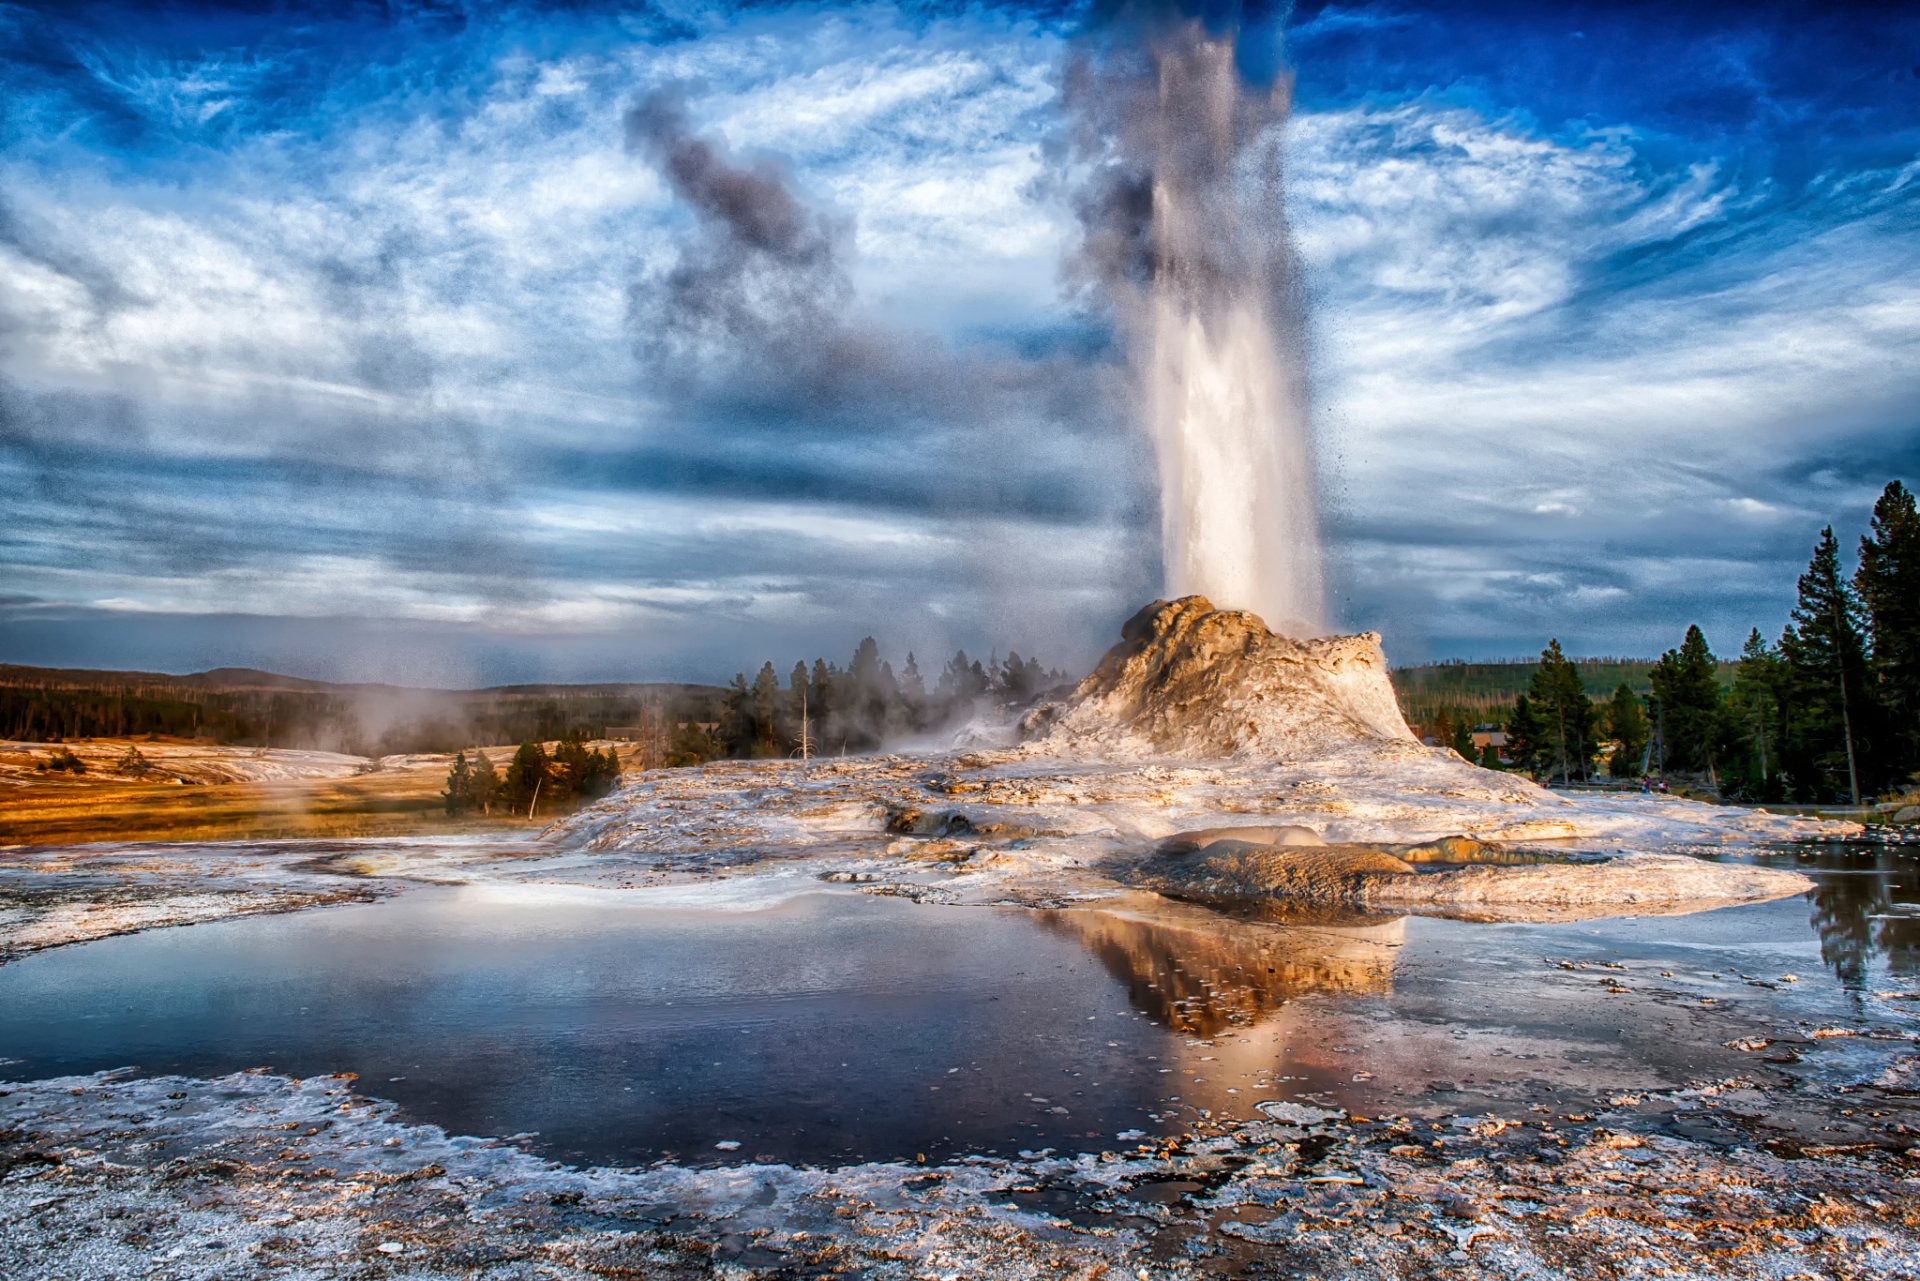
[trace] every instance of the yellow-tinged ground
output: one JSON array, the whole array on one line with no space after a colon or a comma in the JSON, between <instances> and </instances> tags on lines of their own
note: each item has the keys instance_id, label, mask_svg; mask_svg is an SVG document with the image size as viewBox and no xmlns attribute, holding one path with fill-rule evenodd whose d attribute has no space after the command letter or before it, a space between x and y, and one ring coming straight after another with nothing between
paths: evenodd
<instances>
[{"instance_id":1,"label":"yellow-tinged ground","mask_svg":"<svg viewBox=\"0 0 1920 1281\"><path fill-rule=\"evenodd\" d=\"M451 756L390 757L384 769L359 758L217 746L96 738L59 745L7 744L0 754L0 844L72 844L99 841L165 841L427 835L537 830L564 811L544 805L531 821L524 814L448 817L441 797ZM145 778L131 778L110 771L131 743L156 766ZM35 768L64 746L88 764L81 776ZM222 782L224 776L247 770L268 774L307 774ZM488 750L498 769L505 767L511 747Z\"/></svg>"}]
</instances>

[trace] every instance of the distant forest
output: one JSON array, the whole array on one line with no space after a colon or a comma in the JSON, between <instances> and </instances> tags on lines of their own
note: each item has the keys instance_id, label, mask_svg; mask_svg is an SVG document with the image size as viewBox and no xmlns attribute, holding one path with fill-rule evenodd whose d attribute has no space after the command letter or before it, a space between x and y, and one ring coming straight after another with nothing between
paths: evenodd
<instances>
[{"instance_id":1,"label":"distant forest","mask_svg":"<svg viewBox=\"0 0 1920 1281\"><path fill-rule=\"evenodd\" d=\"M753 680L738 674L729 687L683 684L506 686L469 692L339 685L238 668L191 675L0 666L0 738L47 742L96 737L174 737L238 745L334 751L363 756L449 752L471 747L624 737L638 743L637 762L644 767L689 764L722 757L785 756L805 750L819 755L857 752L949 728L989 708L1016 706L1069 681L1067 675L1014 653L977 661L958 651L928 685L911 653L898 673L881 655L876 640L866 638L845 668L821 659L797 664L784 685L767 662Z\"/></svg>"},{"instance_id":2,"label":"distant forest","mask_svg":"<svg viewBox=\"0 0 1920 1281\"><path fill-rule=\"evenodd\" d=\"M881 654L876 640L863 638L846 669L817 659L810 665L796 661L783 683L772 662L766 662L752 680L738 673L724 694L720 718L707 744L686 740L675 744L675 760L705 748L714 754L745 758L857 752L952 730L983 713L1024 707L1051 693L1064 694L1071 686L1071 676L1011 650L1003 660L996 652L983 662L958 650L929 682L910 651L898 673Z\"/></svg>"},{"instance_id":3,"label":"distant forest","mask_svg":"<svg viewBox=\"0 0 1920 1281\"><path fill-rule=\"evenodd\" d=\"M724 689L698 685L518 686L472 691L444 691L375 686L344 686L248 671L212 672L184 678L148 673L84 672L0 665L0 737L45 742L84 737L158 735L239 745L334 751L363 756L454 751L465 746L602 737L607 727L633 725L650 716L671 723L713 721L719 717Z\"/></svg>"},{"instance_id":4,"label":"distant forest","mask_svg":"<svg viewBox=\"0 0 1920 1281\"><path fill-rule=\"evenodd\" d=\"M1652 664L1567 658L1556 639L1534 664L1446 664L1395 673L1410 723L1465 754L1474 753L1473 725L1496 722L1509 739L1502 759L1545 779L1591 779L1604 757L1609 775L1631 779L1645 773L1689 775L1722 796L1744 799L1858 803L1874 794L1899 795L1920 780L1920 515L1912 492L1897 480L1884 487L1849 573L1830 525L1822 531L1797 588L1789 624L1773 643L1753 628L1733 662L1716 656L1698 625Z\"/></svg>"},{"instance_id":5,"label":"distant forest","mask_svg":"<svg viewBox=\"0 0 1920 1281\"><path fill-rule=\"evenodd\" d=\"M1455 723L1477 724L1507 720L1516 698L1526 692L1540 661L1537 657L1489 661L1447 661L1394 669L1392 679L1401 708L1412 725L1431 727L1443 714ZM1604 658L1572 658L1587 689L1610 691L1625 683L1636 696L1650 695L1656 659ZM1729 660L1718 661L1717 678L1721 686L1732 686L1737 664Z\"/></svg>"}]
</instances>

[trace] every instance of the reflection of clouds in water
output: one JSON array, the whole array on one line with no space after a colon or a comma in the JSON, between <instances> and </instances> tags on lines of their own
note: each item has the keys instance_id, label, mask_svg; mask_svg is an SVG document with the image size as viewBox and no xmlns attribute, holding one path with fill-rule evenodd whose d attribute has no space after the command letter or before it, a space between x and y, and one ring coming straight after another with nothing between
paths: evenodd
<instances>
[{"instance_id":1,"label":"reflection of clouds in water","mask_svg":"<svg viewBox=\"0 0 1920 1281\"><path fill-rule=\"evenodd\" d=\"M1891 974L1906 976L1920 974L1920 916L1906 914L1920 906L1920 867L1909 857L1883 850L1842 849L1819 852L1813 865L1801 867L1820 882L1809 895L1811 922L1819 936L1822 961L1849 987L1865 986L1878 956Z\"/></svg>"}]
</instances>

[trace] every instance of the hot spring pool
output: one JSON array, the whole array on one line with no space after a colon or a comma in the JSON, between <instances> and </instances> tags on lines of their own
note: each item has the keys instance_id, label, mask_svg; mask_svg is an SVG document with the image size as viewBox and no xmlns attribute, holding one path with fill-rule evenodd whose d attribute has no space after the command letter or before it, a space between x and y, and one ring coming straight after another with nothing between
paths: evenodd
<instances>
[{"instance_id":1,"label":"hot spring pool","mask_svg":"<svg viewBox=\"0 0 1920 1281\"><path fill-rule=\"evenodd\" d=\"M1140 900L1097 911L929 907L848 892L809 892L757 910L633 906L640 898L519 888L423 890L386 902L167 929L57 949L0 966L0 1075L20 1080L114 1068L208 1076L260 1066L297 1076L353 1071L364 1093L395 1100L409 1117L462 1133L509 1136L560 1160L615 1164L768 1160L816 1163L1045 1148L1099 1150L1179 1127L1197 1108L1246 1116L1260 1100L1297 1100L1371 1115L1577 1105L1585 1098L1755 1069L1755 1058L1725 1045L1747 1029L1850 1018L1864 989L1920 973L1920 886L1912 857L1838 849L1813 859L1780 856L1821 880L1812 896L1694 915L1533 926L1421 920L1274 925ZM1825 1045L1789 1071L1816 1072L1848 1052Z\"/></svg>"}]
</instances>

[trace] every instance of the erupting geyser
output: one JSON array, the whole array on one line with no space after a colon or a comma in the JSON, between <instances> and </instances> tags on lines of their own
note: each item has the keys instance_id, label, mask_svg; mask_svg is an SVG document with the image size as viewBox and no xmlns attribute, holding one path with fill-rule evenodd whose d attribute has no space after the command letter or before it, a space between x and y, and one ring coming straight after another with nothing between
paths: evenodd
<instances>
[{"instance_id":1,"label":"erupting geyser","mask_svg":"<svg viewBox=\"0 0 1920 1281\"><path fill-rule=\"evenodd\" d=\"M1082 59L1071 71L1067 95L1081 129L1075 144L1095 168L1079 207L1086 232L1084 259L1112 299L1139 386L1138 404L1155 447L1161 479L1164 572L1169 596L1201 594L1225 607L1251 611L1287 635L1316 635L1325 623L1317 506L1307 416L1296 269L1282 198L1280 138L1290 105L1284 78L1262 85L1238 66L1234 33L1211 34L1200 22L1188 21L1130 33Z\"/></svg>"}]
</instances>

